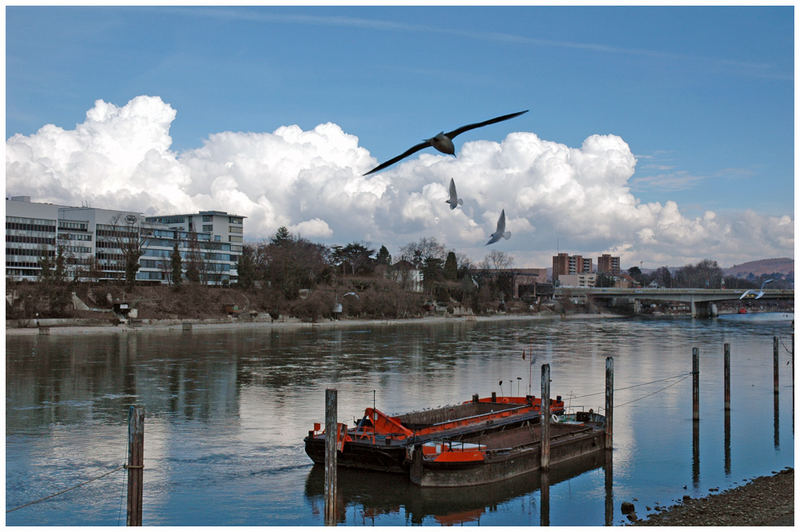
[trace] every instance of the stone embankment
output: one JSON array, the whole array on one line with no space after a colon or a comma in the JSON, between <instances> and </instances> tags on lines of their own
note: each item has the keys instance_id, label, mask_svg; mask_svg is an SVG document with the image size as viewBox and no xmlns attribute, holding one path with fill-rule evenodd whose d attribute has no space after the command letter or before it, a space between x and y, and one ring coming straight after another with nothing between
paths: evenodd
<instances>
[{"instance_id":1,"label":"stone embankment","mask_svg":"<svg viewBox=\"0 0 800 532\"><path fill-rule=\"evenodd\" d=\"M792 468L787 468L770 476L759 477L746 484L721 493L713 493L705 497L694 499L686 495L682 503L640 520L635 520L632 524L642 526L794 526L794 472Z\"/></svg>"}]
</instances>

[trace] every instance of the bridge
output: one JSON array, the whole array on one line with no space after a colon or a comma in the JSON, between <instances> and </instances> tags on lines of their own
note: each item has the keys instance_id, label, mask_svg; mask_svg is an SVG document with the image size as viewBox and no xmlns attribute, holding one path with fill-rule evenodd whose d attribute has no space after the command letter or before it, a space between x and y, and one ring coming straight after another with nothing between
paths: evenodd
<instances>
[{"instance_id":1,"label":"bridge","mask_svg":"<svg viewBox=\"0 0 800 532\"><path fill-rule=\"evenodd\" d=\"M572 297L585 297L597 299L608 299L614 304L620 300L632 302L635 312L639 312L642 300L653 301L659 301L682 302L690 305L692 317L708 317L717 315L717 310L715 302L723 301L738 300L745 291L744 289L709 289L687 288L609 288L587 287L555 287L555 298ZM758 300L794 300L794 289L765 289L763 296Z\"/></svg>"}]
</instances>

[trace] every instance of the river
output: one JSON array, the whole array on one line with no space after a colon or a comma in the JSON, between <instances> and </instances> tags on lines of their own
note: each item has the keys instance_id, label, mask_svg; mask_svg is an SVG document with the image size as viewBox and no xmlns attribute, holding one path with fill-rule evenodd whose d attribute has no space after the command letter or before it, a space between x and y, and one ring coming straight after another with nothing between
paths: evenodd
<instances>
[{"instance_id":1,"label":"river","mask_svg":"<svg viewBox=\"0 0 800 532\"><path fill-rule=\"evenodd\" d=\"M617 525L628 521L619 509L622 501L633 501L640 518L685 496L699 497L793 465L792 321L657 319L468 321L286 330L265 328L6 337L6 501L8 525L125 525L126 473L122 470L27 507L14 509L95 478L125 463L129 405L145 407L143 525L247 525L318 526L324 524L323 472L305 454L302 439L315 422L323 423L325 388L337 388L339 421L351 424L371 404L390 414L469 400L474 395L540 393L541 363L551 367L551 396L560 395L569 406L603 409L606 356L615 358L614 464L607 477L603 464L586 464L581 470L550 475L549 497L542 501L538 475L482 488L458 491L415 487L403 476L368 472L340 471L340 524L353 526L462 524L536 526L543 523L543 502L550 525ZM693 445L691 372L693 347L700 351L700 440ZM723 420L723 343L731 344L731 418L727 448ZM773 393L773 339L779 337L780 387L777 401Z\"/></svg>"}]
</instances>

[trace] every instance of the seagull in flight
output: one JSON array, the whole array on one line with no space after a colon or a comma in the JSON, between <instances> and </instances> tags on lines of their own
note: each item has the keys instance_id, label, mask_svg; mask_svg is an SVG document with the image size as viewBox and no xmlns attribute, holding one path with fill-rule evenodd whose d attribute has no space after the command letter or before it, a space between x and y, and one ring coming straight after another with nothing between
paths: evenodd
<instances>
[{"instance_id":1,"label":"seagull in flight","mask_svg":"<svg viewBox=\"0 0 800 532\"><path fill-rule=\"evenodd\" d=\"M760 299L764 294L764 287L769 283L775 280L771 278L764 280L757 294L754 289L749 289L742 294L739 299L743 299L747 297L751 297L755 299Z\"/></svg>"},{"instance_id":2,"label":"seagull in flight","mask_svg":"<svg viewBox=\"0 0 800 532\"><path fill-rule=\"evenodd\" d=\"M500 116L481 122L465 125L447 133L441 132L433 137L425 140L409 149L403 153L379 165L363 175L365 176L383 169L418 151L430 146L443 153L453 155L455 154L455 148L452 139L463 132L513 118L527 112L528 110L522 111Z\"/></svg>"},{"instance_id":3,"label":"seagull in flight","mask_svg":"<svg viewBox=\"0 0 800 532\"><path fill-rule=\"evenodd\" d=\"M463 205L463 200L457 197L456 187L453 178L451 178L449 189L449 199L444 201L450 205L451 210L455 209L459 205Z\"/></svg>"},{"instance_id":4,"label":"seagull in flight","mask_svg":"<svg viewBox=\"0 0 800 532\"><path fill-rule=\"evenodd\" d=\"M486 245L489 245L496 242L500 240L500 238L509 239L511 235L511 232L505 231L505 214L503 209L497 223L496 231L491 235L489 240Z\"/></svg>"}]
</instances>

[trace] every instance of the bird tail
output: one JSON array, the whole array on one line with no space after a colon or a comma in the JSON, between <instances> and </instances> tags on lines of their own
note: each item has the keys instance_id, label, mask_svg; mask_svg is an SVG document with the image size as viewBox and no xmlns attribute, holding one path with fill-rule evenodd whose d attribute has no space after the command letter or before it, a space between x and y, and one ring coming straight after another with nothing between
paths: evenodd
<instances>
[{"instance_id":1,"label":"bird tail","mask_svg":"<svg viewBox=\"0 0 800 532\"><path fill-rule=\"evenodd\" d=\"M511 236L511 232L509 231L505 232L502 235L504 239L509 239Z\"/></svg>"}]
</instances>

